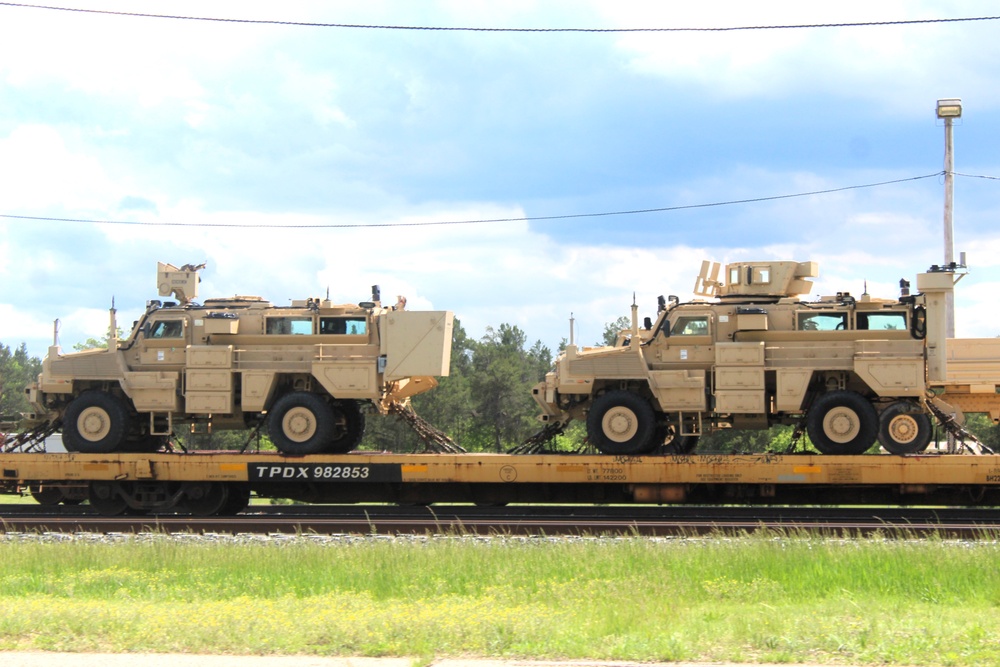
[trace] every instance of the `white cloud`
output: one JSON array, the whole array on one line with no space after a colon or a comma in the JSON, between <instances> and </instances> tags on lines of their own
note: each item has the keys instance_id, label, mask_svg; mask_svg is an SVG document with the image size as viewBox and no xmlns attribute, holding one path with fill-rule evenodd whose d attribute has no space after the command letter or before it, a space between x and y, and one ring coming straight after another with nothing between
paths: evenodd
<instances>
[{"instance_id":1,"label":"white cloud","mask_svg":"<svg viewBox=\"0 0 1000 667\"><path fill-rule=\"evenodd\" d=\"M22 342L31 341L29 348L29 353L38 356L44 353L44 346L52 342L53 322L47 322L41 319L30 309L20 308L8 303L0 303L0 341L14 348Z\"/></svg>"},{"instance_id":2,"label":"white cloud","mask_svg":"<svg viewBox=\"0 0 1000 667\"><path fill-rule=\"evenodd\" d=\"M4 204L7 212L20 209L39 211L55 204L80 210L100 208L119 196L120 187L111 182L99 160L94 156L69 147L59 130L50 125L31 124L18 126L6 137L0 137L0 180L3 184Z\"/></svg>"},{"instance_id":3,"label":"white cloud","mask_svg":"<svg viewBox=\"0 0 1000 667\"><path fill-rule=\"evenodd\" d=\"M706 98L741 99L752 97L776 100L818 93L866 102L885 114L926 114L929 100L975 89L979 107L1000 105L1000 96L981 74L986 61L995 61L998 45L988 24L953 24L717 32L639 33L622 35L616 42L635 71L694 86L687 99L677 98L672 103L696 111ZM605 19L617 26L716 27L829 24L951 18L992 15L996 6L988 2L863 2L814 3L781 1L748 3L735 0L706 3L658 3L609 2L597 4ZM993 76L997 68L987 65Z\"/></svg>"}]
</instances>

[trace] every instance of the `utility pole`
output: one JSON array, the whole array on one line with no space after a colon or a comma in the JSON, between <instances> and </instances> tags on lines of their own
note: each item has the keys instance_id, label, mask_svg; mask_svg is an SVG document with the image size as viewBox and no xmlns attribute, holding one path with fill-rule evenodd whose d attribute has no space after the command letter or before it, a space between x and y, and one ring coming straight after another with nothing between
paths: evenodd
<instances>
[{"instance_id":1,"label":"utility pole","mask_svg":"<svg viewBox=\"0 0 1000 667\"><path fill-rule=\"evenodd\" d=\"M953 138L953 122L955 118L960 118L962 113L962 100L957 98L950 98L937 100L937 117L944 120L945 134L944 181L945 192L944 197L944 267L953 267L954 261L954 241L953 218L954 196L954 161ZM945 307L947 327L947 338L955 338L954 294L948 292Z\"/></svg>"}]
</instances>

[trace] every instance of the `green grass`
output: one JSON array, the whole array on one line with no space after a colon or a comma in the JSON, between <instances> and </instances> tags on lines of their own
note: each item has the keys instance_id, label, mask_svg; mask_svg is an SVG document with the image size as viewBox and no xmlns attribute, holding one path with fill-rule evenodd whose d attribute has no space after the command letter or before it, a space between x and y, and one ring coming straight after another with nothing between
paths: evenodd
<instances>
[{"instance_id":1,"label":"green grass","mask_svg":"<svg viewBox=\"0 0 1000 667\"><path fill-rule=\"evenodd\" d=\"M4 494L0 495L0 504L9 505L28 505L41 506L28 492L20 495L14 494Z\"/></svg>"},{"instance_id":2,"label":"green grass","mask_svg":"<svg viewBox=\"0 0 1000 667\"><path fill-rule=\"evenodd\" d=\"M151 537L112 544L9 539L0 542L0 650L167 651L222 653L393 656L495 656L546 659L577 658L649 661L821 662L859 664L966 665L1000 663L1000 568L1000 544L985 539L978 542L849 540L769 533L742 537L686 540L461 538L429 540L353 539L324 543L306 539L260 544Z\"/></svg>"}]
</instances>

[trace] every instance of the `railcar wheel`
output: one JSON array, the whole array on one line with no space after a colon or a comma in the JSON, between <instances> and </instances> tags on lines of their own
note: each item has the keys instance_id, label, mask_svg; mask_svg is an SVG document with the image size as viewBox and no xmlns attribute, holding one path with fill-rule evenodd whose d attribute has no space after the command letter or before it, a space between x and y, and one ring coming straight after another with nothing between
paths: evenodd
<instances>
[{"instance_id":1,"label":"railcar wheel","mask_svg":"<svg viewBox=\"0 0 1000 667\"><path fill-rule=\"evenodd\" d=\"M33 499L39 504L43 506L54 506L63 501L64 495L61 488L45 483L33 484L29 486L29 492Z\"/></svg>"},{"instance_id":2,"label":"railcar wheel","mask_svg":"<svg viewBox=\"0 0 1000 667\"><path fill-rule=\"evenodd\" d=\"M333 409L321 396L306 392L295 392L287 394L276 401L268 416L268 428L271 439L280 452L291 455L301 455L321 453L326 451L334 435L335 422Z\"/></svg>"},{"instance_id":3,"label":"railcar wheel","mask_svg":"<svg viewBox=\"0 0 1000 667\"><path fill-rule=\"evenodd\" d=\"M604 454L628 455L644 453L657 444L653 437L656 428L654 411L648 402L636 394L622 390L614 390L604 394L594 401L587 418L588 439Z\"/></svg>"},{"instance_id":4,"label":"railcar wheel","mask_svg":"<svg viewBox=\"0 0 1000 667\"><path fill-rule=\"evenodd\" d=\"M128 411L122 400L106 392L93 390L85 392L72 401L66 409L63 419L63 442L67 451L86 453L109 453L117 450L124 440L129 424L129 416Z\"/></svg>"},{"instance_id":5,"label":"railcar wheel","mask_svg":"<svg viewBox=\"0 0 1000 667\"><path fill-rule=\"evenodd\" d=\"M91 506L100 514L104 516L118 516L126 513L129 508L125 498L121 496L113 484L104 482L92 482L89 488L88 499Z\"/></svg>"},{"instance_id":6,"label":"railcar wheel","mask_svg":"<svg viewBox=\"0 0 1000 667\"><path fill-rule=\"evenodd\" d=\"M249 485L229 483L228 488L228 496L225 504L219 512L220 515L228 516L235 515L244 510L249 506L251 495L251 491Z\"/></svg>"},{"instance_id":7,"label":"railcar wheel","mask_svg":"<svg viewBox=\"0 0 1000 667\"><path fill-rule=\"evenodd\" d=\"M929 416L921 410L915 402L903 400L893 403L884 409L879 418L879 432L878 439L880 443L888 452L899 455L917 453L925 450L931 439L933 430Z\"/></svg>"},{"instance_id":8,"label":"railcar wheel","mask_svg":"<svg viewBox=\"0 0 1000 667\"><path fill-rule=\"evenodd\" d=\"M807 418L807 431L811 441L821 453L846 455L863 453L873 444L878 434L878 415L871 403L858 393L851 391L833 391L820 396L809 411Z\"/></svg>"},{"instance_id":9,"label":"railcar wheel","mask_svg":"<svg viewBox=\"0 0 1000 667\"><path fill-rule=\"evenodd\" d=\"M182 501L182 509L185 509L195 516L211 516L221 513L226 506L229 496L227 486L221 483L205 482L191 482L184 485L184 497Z\"/></svg>"},{"instance_id":10,"label":"railcar wheel","mask_svg":"<svg viewBox=\"0 0 1000 667\"><path fill-rule=\"evenodd\" d=\"M345 453L351 451L360 443L365 431L365 418L357 401L340 401L333 405L333 412L335 425L333 438L329 445L328 450L332 453Z\"/></svg>"}]
</instances>

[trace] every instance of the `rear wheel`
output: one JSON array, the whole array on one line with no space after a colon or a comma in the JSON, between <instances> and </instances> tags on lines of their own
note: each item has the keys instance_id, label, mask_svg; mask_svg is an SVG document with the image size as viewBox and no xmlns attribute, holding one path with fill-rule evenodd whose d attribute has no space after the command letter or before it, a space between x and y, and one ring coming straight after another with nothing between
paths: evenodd
<instances>
[{"instance_id":1,"label":"rear wheel","mask_svg":"<svg viewBox=\"0 0 1000 667\"><path fill-rule=\"evenodd\" d=\"M677 436L665 444L665 452L673 454L689 454L695 450L700 437L691 435L692 436Z\"/></svg>"},{"instance_id":2,"label":"rear wheel","mask_svg":"<svg viewBox=\"0 0 1000 667\"><path fill-rule=\"evenodd\" d=\"M360 442L364 434L365 426L365 418L357 401L348 400L336 403L332 406L335 426L333 438L329 445L328 451L332 453L345 453L354 449Z\"/></svg>"},{"instance_id":3,"label":"rear wheel","mask_svg":"<svg viewBox=\"0 0 1000 667\"><path fill-rule=\"evenodd\" d=\"M67 451L86 453L107 453L115 451L120 447L128 431L129 423L129 413L123 401L114 395L101 391L86 391L72 401L66 409L63 419L63 442Z\"/></svg>"},{"instance_id":4,"label":"rear wheel","mask_svg":"<svg viewBox=\"0 0 1000 667\"><path fill-rule=\"evenodd\" d=\"M121 451L133 453L154 453L165 447L168 441L167 436L163 436L157 435L153 436L149 435L142 435L137 437L127 439L121 446Z\"/></svg>"},{"instance_id":5,"label":"rear wheel","mask_svg":"<svg viewBox=\"0 0 1000 667\"><path fill-rule=\"evenodd\" d=\"M294 392L281 397L273 406L268 417L268 428L270 437L279 451L285 454L296 455L316 454L327 451L334 436L335 422L333 408L320 396L306 392Z\"/></svg>"},{"instance_id":6,"label":"rear wheel","mask_svg":"<svg viewBox=\"0 0 1000 667\"><path fill-rule=\"evenodd\" d=\"M921 410L917 404L911 401L898 401L890 405L883 410L879 418L879 432L878 439L880 443L888 452L899 455L917 453L923 451L931 440L933 429L929 416Z\"/></svg>"},{"instance_id":7,"label":"rear wheel","mask_svg":"<svg viewBox=\"0 0 1000 667\"><path fill-rule=\"evenodd\" d=\"M684 454L688 454L694 451L697 446L700 437L696 435L677 435L677 426L665 426L657 429L655 446L662 445L662 451L666 454L671 454L675 455Z\"/></svg>"},{"instance_id":8,"label":"rear wheel","mask_svg":"<svg viewBox=\"0 0 1000 667\"><path fill-rule=\"evenodd\" d=\"M637 454L646 452L658 443L654 440L655 422L655 414L649 403L639 395L623 390L613 390L605 393L595 400L587 418L588 439L604 454Z\"/></svg>"},{"instance_id":9,"label":"rear wheel","mask_svg":"<svg viewBox=\"0 0 1000 667\"><path fill-rule=\"evenodd\" d=\"M807 417L807 432L814 446L822 453L844 455L861 454L871 447L877 437L879 420L875 409L867 399L854 391L833 391L820 396L809 411Z\"/></svg>"}]
</instances>

